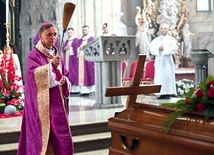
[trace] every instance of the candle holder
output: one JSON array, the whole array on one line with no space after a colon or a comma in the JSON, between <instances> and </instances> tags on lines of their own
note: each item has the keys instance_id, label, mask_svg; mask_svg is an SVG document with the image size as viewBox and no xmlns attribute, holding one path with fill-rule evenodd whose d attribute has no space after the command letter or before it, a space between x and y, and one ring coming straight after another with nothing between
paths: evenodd
<instances>
[{"instance_id":1,"label":"candle holder","mask_svg":"<svg viewBox=\"0 0 214 155\"><path fill-rule=\"evenodd\" d=\"M5 23L6 29L6 46L4 50L4 52L7 52L8 54L12 53L9 43L10 43L10 34L9 33L10 23Z\"/></svg>"}]
</instances>

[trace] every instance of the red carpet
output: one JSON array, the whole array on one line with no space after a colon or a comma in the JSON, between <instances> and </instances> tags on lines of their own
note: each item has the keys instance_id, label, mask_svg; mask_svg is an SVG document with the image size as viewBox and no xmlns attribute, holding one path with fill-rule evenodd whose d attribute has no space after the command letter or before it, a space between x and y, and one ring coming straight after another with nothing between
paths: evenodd
<instances>
[{"instance_id":1,"label":"red carpet","mask_svg":"<svg viewBox=\"0 0 214 155\"><path fill-rule=\"evenodd\" d=\"M16 113L12 115L8 115L4 114L5 113L0 114L0 119L3 118L9 118L13 117L22 116L23 112L24 111L19 111L21 112L16 112Z\"/></svg>"}]
</instances>

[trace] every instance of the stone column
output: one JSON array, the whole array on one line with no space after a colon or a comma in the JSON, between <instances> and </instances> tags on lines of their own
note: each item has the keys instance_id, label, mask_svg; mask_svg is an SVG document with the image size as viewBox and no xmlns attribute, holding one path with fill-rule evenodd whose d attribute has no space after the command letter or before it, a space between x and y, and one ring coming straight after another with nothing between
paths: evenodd
<instances>
[{"instance_id":1,"label":"stone column","mask_svg":"<svg viewBox=\"0 0 214 155\"><path fill-rule=\"evenodd\" d=\"M135 36L101 36L89 43L85 46L83 50L84 50L85 58L88 61L94 61L95 63L95 84L96 88L95 95L95 102L94 107L99 108L110 108L119 107L123 106L121 96L111 97L105 97L105 92L107 87L121 86L122 84L121 65L121 61L123 60L127 60L129 57L135 42Z\"/></svg>"},{"instance_id":2,"label":"stone column","mask_svg":"<svg viewBox=\"0 0 214 155\"><path fill-rule=\"evenodd\" d=\"M213 27L213 32L214 30L214 3L213 1L212 10L212 22L213 24L212 23Z\"/></svg>"},{"instance_id":3,"label":"stone column","mask_svg":"<svg viewBox=\"0 0 214 155\"><path fill-rule=\"evenodd\" d=\"M61 18L63 18L62 15L64 7L64 5L62 5L62 1L60 0L58 0L56 3L55 9L56 15L56 26L58 29L59 45L62 45L63 44L62 39L63 30L62 23L63 19ZM59 50L61 50L60 48Z\"/></svg>"},{"instance_id":4,"label":"stone column","mask_svg":"<svg viewBox=\"0 0 214 155\"><path fill-rule=\"evenodd\" d=\"M195 50L192 50L191 54L190 52L192 62L193 62L194 65L195 63L195 88L197 87L200 82L201 81L205 81L207 77L208 72L207 69L208 57L209 53L208 50L204 49L199 49Z\"/></svg>"}]
</instances>

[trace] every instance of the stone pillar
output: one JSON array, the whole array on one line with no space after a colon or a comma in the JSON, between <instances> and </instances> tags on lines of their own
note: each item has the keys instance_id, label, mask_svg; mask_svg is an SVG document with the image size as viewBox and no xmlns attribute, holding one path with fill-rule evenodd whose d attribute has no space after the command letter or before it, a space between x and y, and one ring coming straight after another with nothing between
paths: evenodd
<instances>
[{"instance_id":1,"label":"stone pillar","mask_svg":"<svg viewBox=\"0 0 214 155\"><path fill-rule=\"evenodd\" d=\"M212 6L212 22L213 24L212 23L213 27L213 33L214 31L214 3L212 2L213 3Z\"/></svg>"},{"instance_id":2,"label":"stone pillar","mask_svg":"<svg viewBox=\"0 0 214 155\"><path fill-rule=\"evenodd\" d=\"M95 102L94 107L99 108L111 108L123 106L121 96L117 97L105 97L105 92L107 87L121 86L122 84L121 65L121 61L123 60L127 60L129 57L135 42L135 36L101 36L99 37L93 41L87 44L84 48L85 59L88 61L94 61L95 63L95 84L96 88L95 95Z\"/></svg>"},{"instance_id":3,"label":"stone pillar","mask_svg":"<svg viewBox=\"0 0 214 155\"><path fill-rule=\"evenodd\" d=\"M113 104L114 107L118 106L121 106L121 97L105 97L105 95L106 87L113 86L120 86L122 82L122 79L119 77L122 77L121 73L120 64L121 61L108 61L104 62L95 62L95 75L96 73L95 80L96 89L95 96L95 100L96 102L94 106L100 108L101 105L104 108L112 107ZM109 103L113 103L112 105L109 105Z\"/></svg>"},{"instance_id":4,"label":"stone pillar","mask_svg":"<svg viewBox=\"0 0 214 155\"><path fill-rule=\"evenodd\" d=\"M31 41L30 43L31 30L28 29L32 27L30 26L28 27L26 27L26 29L20 31L20 33L22 37L21 41L22 49L23 51L27 51L28 53L24 52L22 53L22 57L19 59L26 60L27 58L27 56L29 52L31 50L30 47ZM23 63L20 63L22 70L23 74L23 78L22 76L23 80L25 78L25 74L26 70L25 61L21 62Z\"/></svg>"},{"instance_id":5,"label":"stone pillar","mask_svg":"<svg viewBox=\"0 0 214 155\"><path fill-rule=\"evenodd\" d=\"M196 50L192 50L191 54L190 52L192 62L193 62L194 65L195 63L195 87L197 87L200 82L201 81L205 81L207 77L208 72L207 67L209 53L208 50L204 49L198 49Z\"/></svg>"}]
</instances>

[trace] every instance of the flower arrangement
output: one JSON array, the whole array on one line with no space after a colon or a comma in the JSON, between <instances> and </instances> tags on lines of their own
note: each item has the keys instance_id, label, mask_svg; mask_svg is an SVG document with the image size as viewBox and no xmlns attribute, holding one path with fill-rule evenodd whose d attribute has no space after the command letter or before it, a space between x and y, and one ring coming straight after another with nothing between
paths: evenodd
<instances>
[{"instance_id":1,"label":"flower arrangement","mask_svg":"<svg viewBox=\"0 0 214 155\"><path fill-rule=\"evenodd\" d=\"M177 96L180 97L184 97L189 90L190 88L194 88L194 81L189 79L184 79L176 81L176 88Z\"/></svg>"},{"instance_id":2,"label":"flower arrangement","mask_svg":"<svg viewBox=\"0 0 214 155\"><path fill-rule=\"evenodd\" d=\"M16 75L15 72L15 65L13 60L12 53L10 53L7 51L5 51L3 55L2 53L0 56L0 113L3 113L6 106L11 105L15 106L15 107L17 111L21 111L23 108L23 94L22 96L24 89L23 91L23 86L19 84L22 79L22 78Z\"/></svg>"},{"instance_id":3,"label":"flower arrangement","mask_svg":"<svg viewBox=\"0 0 214 155\"><path fill-rule=\"evenodd\" d=\"M164 125L166 131L168 131L170 127L177 118L187 113L192 111L196 111L203 114L205 118L205 122L206 121L214 114L214 76L208 76L206 80L207 81L202 81L200 82L198 87L189 89L189 90L186 94L184 99L181 99L179 100L175 103L165 103L160 106L162 106L174 108L175 110L170 116L163 124L163 127Z\"/></svg>"}]
</instances>

